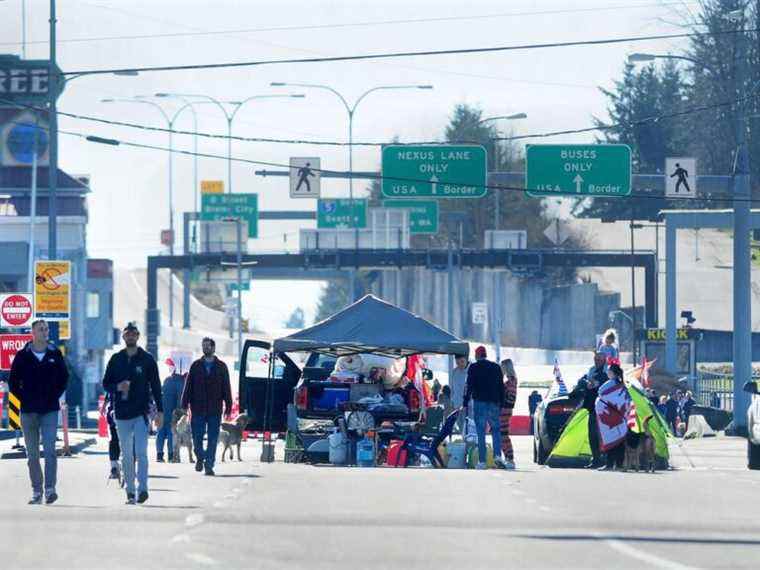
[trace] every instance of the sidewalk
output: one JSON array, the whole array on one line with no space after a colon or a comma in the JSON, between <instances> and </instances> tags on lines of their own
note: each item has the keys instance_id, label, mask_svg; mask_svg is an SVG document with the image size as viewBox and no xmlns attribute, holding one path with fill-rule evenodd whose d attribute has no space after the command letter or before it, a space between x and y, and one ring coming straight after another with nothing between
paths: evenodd
<instances>
[{"instance_id":1,"label":"sidewalk","mask_svg":"<svg viewBox=\"0 0 760 570\"><path fill-rule=\"evenodd\" d=\"M669 446L671 466L676 469L691 470L747 470L747 438L725 436L719 433L716 437L684 440L685 439L672 440Z\"/></svg>"},{"instance_id":2,"label":"sidewalk","mask_svg":"<svg viewBox=\"0 0 760 570\"><path fill-rule=\"evenodd\" d=\"M71 455L74 455L97 443L97 439L96 435L90 432L81 432L69 430L69 443ZM22 450L13 449L15 442L14 432L10 431L12 435L7 439L0 438L0 460L11 459L26 459L26 453ZM59 440L56 443L57 456L63 456L63 442L62 431L58 430L58 436ZM24 444L23 437L20 437L20 445ZM0 431L4 436L5 433Z\"/></svg>"}]
</instances>

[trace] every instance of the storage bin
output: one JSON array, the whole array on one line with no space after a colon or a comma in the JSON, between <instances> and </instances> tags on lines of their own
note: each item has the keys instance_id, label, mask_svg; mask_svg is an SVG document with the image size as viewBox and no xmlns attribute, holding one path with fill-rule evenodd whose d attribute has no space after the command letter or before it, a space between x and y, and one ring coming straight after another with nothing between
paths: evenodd
<instances>
[{"instance_id":1,"label":"storage bin","mask_svg":"<svg viewBox=\"0 0 760 570\"><path fill-rule=\"evenodd\" d=\"M348 401L350 396L350 392L348 387L344 388L325 388L312 399L312 409L315 411L336 411L340 403Z\"/></svg>"}]
</instances>

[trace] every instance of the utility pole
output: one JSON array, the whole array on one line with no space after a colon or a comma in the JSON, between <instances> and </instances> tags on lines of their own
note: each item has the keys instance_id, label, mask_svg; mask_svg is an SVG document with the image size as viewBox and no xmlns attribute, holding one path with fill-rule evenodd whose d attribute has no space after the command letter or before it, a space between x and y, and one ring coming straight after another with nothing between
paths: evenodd
<instances>
[{"instance_id":1,"label":"utility pole","mask_svg":"<svg viewBox=\"0 0 760 570\"><path fill-rule=\"evenodd\" d=\"M242 281L242 219L238 216L236 220L237 256L236 260L237 268L237 306L236 310L237 314L237 343L238 347L237 354L238 362L242 354L242 290L243 286Z\"/></svg>"},{"instance_id":2,"label":"utility pole","mask_svg":"<svg viewBox=\"0 0 760 570\"><path fill-rule=\"evenodd\" d=\"M38 179L37 181L38 158L37 154L38 146L38 118L35 110L35 118L33 138L33 146L31 184L30 218L29 229L28 273L27 290L30 294L34 292L35 276L35 270L34 266L35 256L35 236L37 191Z\"/></svg>"},{"instance_id":3,"label":"utility pole","mask_svg":"<svg viewBox=\"0 0 760 570\"><path fill-rule=\"evenodd\" d=\"M750 181L745 114L746 106L744 99L746 93L745 84L746 74L747 40L744 29L744 11L737 14L740 29L736 36L736 91L737 95L736 120L736 152L734 173L733 234L734 245L733 306L734 327L733 340L734 374L734 421L739 435L746 435L746 412L749 403L747 395L743 390L743 385L752 378L751 305Z\"/></svg>"},{"instance_id":4,"label":"utility pole","mask_svg":"<svg viewBox=\"0 0 760 570\"><path fill-rule=\"evenodd\" d=\"M57 259L57 198L58 166L58 137L57 100L59 79L56 60L56 0L50 0L49 31L49 42L50 58L48 66L48 96L49 118L49 165L48 174L49 182L48 205L48 259L53 260ZM59 336L59 326L57 320L49 323L51 341L57 343Z\"/></svg>"}]
</instances>

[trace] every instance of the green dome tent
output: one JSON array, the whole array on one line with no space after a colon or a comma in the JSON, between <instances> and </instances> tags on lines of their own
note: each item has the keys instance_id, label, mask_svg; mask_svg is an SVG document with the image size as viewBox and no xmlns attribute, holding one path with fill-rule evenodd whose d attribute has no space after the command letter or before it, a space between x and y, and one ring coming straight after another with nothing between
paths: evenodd
<instances>
[{"instance_id":1,"label":"green dome tent","mask_svg":"<svg viewBox=\"0 0 760 570\"><path fill-rule=\"evenodd\" d=\"M588 434L588 411L580 407L569 419L545 464L551 467L580 467L588 463L592 458ZM658 469L667 468L669 457L667 438L670 434L669 429L664 419L644 394L628 383L627 389L636 407L638 423L640 430L647 418L652 418L647 425L648 432L655 438L655 451Z\"/></svg>"}]
</instances>

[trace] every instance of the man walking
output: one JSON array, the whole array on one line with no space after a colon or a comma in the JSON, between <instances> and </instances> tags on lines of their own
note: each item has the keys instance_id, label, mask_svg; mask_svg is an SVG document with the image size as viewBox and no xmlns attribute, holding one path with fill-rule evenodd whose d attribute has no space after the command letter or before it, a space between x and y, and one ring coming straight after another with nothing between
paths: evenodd
<instances>
[{"instance_id":1,"label":"man walking","mask_svg":"<svg viewBox=\"0 0 760 570\"><path fill-rule=\"evenodd\" d=\"M467 382L467 374L469 363L467 355L457 355L455 358L455 364L449 382L451 393L451 403L454 408L461 408L463 405L464 395ZM467 413L459 415L457 422L458 432L463 433Z\"/></svg>"},{"instance_id":2,"label":"man walking","mask_svg":"<svg viewBox=\"0 0 760 570\"><path fill-rule=\"evenodd\" d=\"M66 390L68 379L68 372L61 351L48 341L49 335L48 324L43 320L37 320L32 323L32 340L14 357L9 377L9 387L11 392L19 398L21 422L27 455L27 462L32 488L32 497L28 504L42 504L44 483L44 499L46 504L53 504L58 498L56 491L57 473L57 461L55 445L60 406L59 400ZM41 435L45 459L44 478L40 463L40 437Z\"/></svg>"},{"instance_id":3,"label":"man walking","mask_svg":"<svg viewBox=\"0 0 760 570\"><path fill-rule=\"evenodd\" d=\"M606 358L604 354L598 351L594 353L594 366L592 366L570 395L572 397L577 394L581 395L583 399L582 407L588 411L587 425L589 437L589 443L592 455L592 461L585 467L590 469L601 467L602 461L599 443L599 435L595 408L600 386L608 381Z\"/></svg>"},{"instance_id":4,"label":"man walking","mask_svg":"<svg viewBox=\"0 0 760 570\"><path fill-rule=\"evenodd\" d=\"M181 400L184 387L185 379L183 375L178 373L178 369L175 363L172 374L164 380L162 388L163 412L163 426L158 430L156 440L157 462L164 462L164 444L167 443L168 455L168 461L173 462L175 458L175 454L172 430L171 426L172 416L175 409L181 406Z\"/></svg>"},{"instance_id":5,"label":"man walking","mask_svg":"<svg viewBox=\"0 0 760 570\"><path fill-rule=\"evenodd\" d=\"M195 469L199 472L205 469L205 475L213 476L216 450L223 410L225 416L230 414L232 407L231 387L227 365L215 356L215 341L207 337L202 340L203 357L192 363L186 382L181 404L183 409L190 407L192 413L191 426L195 451L197 459ZM203 434L207 434L207 448L203 449Z\"/></svg>"},{"instance_id":6,"label":"man walking","mask_svg":"<svg viewBox=\"0 0 760 570\"><path fill-rule=\"evenodd\" d=\"M148 498L148 457L147 453L150 409L153 403L158 412L155 418L156 427L160 429L163 422L163 410L161 386L157 365L154 357L136 345L140 335L136 325L130 321L123 330L124 349L113 355L109 361L103 380L103 387L111 396L113 402L115 421L122 454L122 470L125 481L127 497L127 504L144 503ZM137 460L137 496L135 490L135 455Z\"/></svg>"},{"instance_id":7,"label":"man walking","mask_svg":"<svg viewBox=\"0 0 760 570\"><path fill-rule=\"evenodd\" d=\"M487 453L486 442L486 425L490 425L492 439L494 463L499 467L506 468L501 456L500 423L500 414L505 392L501 367L494 362L487 360L487 354L484 346L480 346L475 351L476 361L469 366L462 410L465 416L471 397L473 401L474 420L476 425L478 444L478 460L477 469L485 469Z\"/></svg>"}]
</instances>

